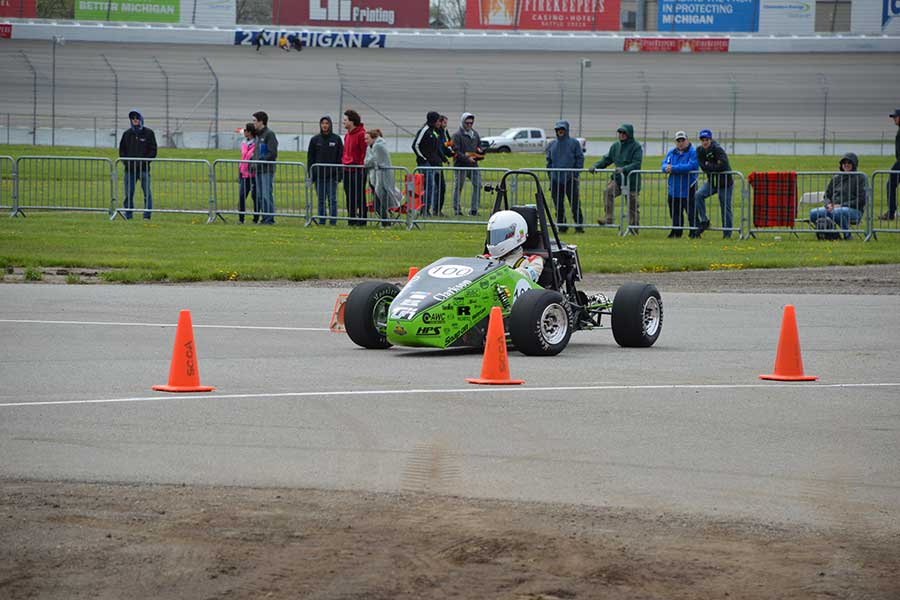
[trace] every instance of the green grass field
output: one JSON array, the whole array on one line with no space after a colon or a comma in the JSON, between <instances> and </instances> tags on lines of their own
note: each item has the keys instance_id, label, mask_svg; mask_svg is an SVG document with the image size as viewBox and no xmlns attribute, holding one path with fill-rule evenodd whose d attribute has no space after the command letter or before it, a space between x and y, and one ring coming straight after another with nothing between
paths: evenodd
<instances>
[{"instance_id":1,"label":"green grass field","mask_svg":"<svg viewBox=\"0 0 900 600\"><path fill-rule=\"evenodd\" d=\"M151 222L109 220L105 212L85 213L30 210L25 218L0 217L0 266L35 270L48 267L101 268L108 281L303 280L353 277L402 278L410 266L422 266L442 256L470 256L481 252L484 226L434 224L410 231L400 228L303 227L303 219L282 219L273 227L238 226L234 221L206 225L206 215L157 214ZM588 272L647 272L893 263L900 263L900 236L881 234L876 242L820 242L810 235L764 234L749 240L724 240L713 231L700 240L666 240L667 230L650 230L623 239L611 230L590 229L585 235L565 237L578 245L583 268ZM733 168L747 173L754 170L835 170L836 157L737 156L732 159ZM28 146L0 146L0 155L100 156L115 159L114 151L77 148L35 148ZM491 155L482 166L504 168L543 167L542 155ZM162 149L159 156L173 158L237 158L234 151L192 151ZM96 179L69 193L96 196L101 208L109 204L106 187ZM890 168L890 158L862 156L861 163L864 171ZM413 167L412 154L394 155L394 165ZM304 159L302 153L282 152L278 158L288 161ZM5 205L9 190L0 187L0 205ZM659 157L648 157L644 163L655 169ZM31 192L38 197L42 193L39 187Z\"/></svg>"}]
</instances>

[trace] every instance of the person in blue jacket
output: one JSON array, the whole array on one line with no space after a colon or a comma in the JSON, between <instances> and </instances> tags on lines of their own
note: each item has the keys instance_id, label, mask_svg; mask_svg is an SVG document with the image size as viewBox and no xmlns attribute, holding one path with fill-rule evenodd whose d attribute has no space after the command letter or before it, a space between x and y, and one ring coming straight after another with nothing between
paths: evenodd
<instances>
[{"instance_id":1,"label":"person in blue jacket","mask_svg":"<svg viewBox=\"0 0 900 600\"><path fill-rule=\"evenodd\" d=\"M675 147L669 151L662 163L661 170L669 175L668 180L668 206L672 221L672 229L667 238L681 238L684 229L683 213L687 212L687 221L690 227L695 227L694 195L696 191L699 165L696 151L688 139L684 131L678 131L675 135Z\"/></svg>"},{"instance_id":2,"label":"person in blue jacket","mask_svg":"<svg viewBox=\"0 0 900 600\"><path fill-rule=\"evenodd\" d=\"M583 215L580 207L579 186L579 170L583 168L584 162L584 157L580 142L569 135L569 122L565 120L559 120L555 126L556 139L549 144L546 151L546 166L549 171L551 195L556 208L556 217L557 223L566 223L565 198L567 194L571 204L576 233L583 233ZM565 233L568 228L563 224L558 231Z\"/></svg>"}]
</instances>

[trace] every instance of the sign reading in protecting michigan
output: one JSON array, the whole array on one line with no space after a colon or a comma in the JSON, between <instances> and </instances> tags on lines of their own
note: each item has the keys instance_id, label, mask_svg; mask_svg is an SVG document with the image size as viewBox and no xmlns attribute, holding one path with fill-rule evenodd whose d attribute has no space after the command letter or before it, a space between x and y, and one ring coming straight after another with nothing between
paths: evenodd
<instances>
[{"instance_id":1,"label":"sign reading in protecting michigan","mask_svg":"<svg viewBox=\"0 0 900 600\"><path fill-rule=\"evenodd\" d=\"M659 32L757 32L759 27L759 0L659 0L658 27Z\"/></svg>"},{"instance_id":2,"label":"sign reading in protecting michigan","mask_svg":"<svg viewBox=\"0 0 900 600\"><path fill-rule=\"evenodd\" d=\"M123 21L176 23L180 22L180 0L75 0L75 18L79 20Z\"/></svg>"}]
</instances>

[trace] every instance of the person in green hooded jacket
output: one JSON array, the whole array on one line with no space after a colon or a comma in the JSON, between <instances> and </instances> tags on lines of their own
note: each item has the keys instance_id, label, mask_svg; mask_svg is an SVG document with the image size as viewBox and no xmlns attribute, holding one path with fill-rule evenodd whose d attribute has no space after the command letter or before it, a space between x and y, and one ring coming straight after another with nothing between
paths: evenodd
<instances>
[{"instance_id":1,"label":"person in green hooded jacket","mask_svg":"<svg viewBox=\"0 0 900 600\"><path fill-rule=\"evenodd\" d=\"M605 168L611 164L615 164L615 172L611 177L606 189L605 198L605 219L598 219L598 223L602 225L612 225L614 221L614 198L621 195L626 179L630 187L628 195L629 226L639 226L639 212L638 195L641 183L639 173L629 178L629 174L633 171L641 169L643 154L641 145L634 139L634 129L632 124L624 123L617 130L619 141L612 144L607 154L605 155L591 167L590 172Z\"/></svg>"}]
</instances>

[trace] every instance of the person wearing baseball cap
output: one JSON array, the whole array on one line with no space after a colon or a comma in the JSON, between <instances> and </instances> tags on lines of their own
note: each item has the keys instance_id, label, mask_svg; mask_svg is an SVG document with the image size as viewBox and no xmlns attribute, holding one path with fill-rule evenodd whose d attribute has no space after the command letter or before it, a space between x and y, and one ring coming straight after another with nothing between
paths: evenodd
<instances>
[{"instance_id":1,"label":"person wearing baseball cap","mask_svg":"<svg viewBox=\"0 0 900 600\"><path fill-rule=\"evenodd\" d=\"M710 225L706 210L706 199L712 195L718 195L723 233L723 238L730 238L733 230L733 215L732 208L733 186L733 178L727 153L713 138L711 130L704 128L697 133L701 144L697 149L697 157L700 169L707 175L707 180L695 195L695 205L694 212L697 229L691 231L690 237L698 238Z\"/></svg>"},{"instance_id":2,"label":"person wearing baseball cap","mask_svg":"<svg viewBox=\"0 0 900 600\"><path fill-rule=\"evenodd\" d=\"M684 224L683 213L687 213L688 224L694 227L694 196L696 191L698 163L696 151L687 138L687 134L683 130L675 133L675 147L668 152L662 163L661 171L668 174L668 194L667 201L672 223L672 228L668 238L682 238Z\"/></svg>"},{"instance_id":3,"label":"person wearing baseball cap","mask_svg":"<svg viewBox=\"0 0 900 600\"><path fill-rule=\"evenodd\" d=\"M898 127L895 139L895 161L890 170L894 172L888 177L887 190L888 207L887 212L880 216L880 220L893 220L897 215L897 189L900 184L900 167L900 108L896 108L889 116Z\"/></svg>"}]
</instances>

